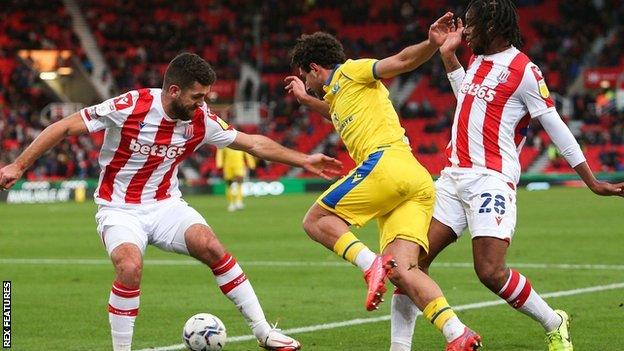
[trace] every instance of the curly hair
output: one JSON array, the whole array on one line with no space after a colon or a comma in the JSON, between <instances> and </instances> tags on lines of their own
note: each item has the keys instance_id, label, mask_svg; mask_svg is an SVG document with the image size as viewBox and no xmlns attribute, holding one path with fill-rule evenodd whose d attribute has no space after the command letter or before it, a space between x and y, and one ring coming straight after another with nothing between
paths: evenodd
<instances>
[{"instance_id":1,"label":"curly hair","mask_svg":"<svg viewBox=\"0 0 624 351\"><path fill-rule=\"evenodd\" d=\"M467 7L466 12L472 8L474 17L475 28L478 32L483 34L486 42L491 42L495 37L500 36L506 40L512 45L518 48L522 47L523 43L521 37L518 22L518 16L515 5L512 0L471 0Z\"/></svg>"},{"instance_id":2,"label":"curly hair","mask_svg":"<svg viewBox=\"0 0 624 351\"><path fill-rule=\"evenodd\" d=\"M196 54L190 53L181 53L174 58L169 64L164 75L163 89L167 89L171 85L177 85L183 89L190 87L195 82L197 82L204 86L211 85L216 81L216 74L209 63Z\"/></svg>"},{"instance_id":3,"label":"curly hair","mask_svg":"<svg viewBox=\"0 0 624 351\"><path fill-rule=\"evenodd\" d=\"M302 69L306 72L311 72L310 64L315 63L327 69L331 69L337 64L341 64L345 62L346 58L342 44L332 35L324 32L316 32L310 35L305 34L298 38L296 44L290 54L292 58L291 64Z\"/></svg>"}]
</instances>

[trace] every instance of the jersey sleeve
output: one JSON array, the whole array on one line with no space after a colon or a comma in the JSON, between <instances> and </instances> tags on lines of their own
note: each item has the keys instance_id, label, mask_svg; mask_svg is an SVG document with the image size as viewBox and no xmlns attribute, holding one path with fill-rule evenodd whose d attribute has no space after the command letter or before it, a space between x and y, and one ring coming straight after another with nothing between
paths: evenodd
<instances>
[{"instance_id":1,"label":"jersey sleeve","mask_svg":"<svg viewBox=\"0 0 624 351\"><path fill-rule=\"evenodd\" d=\"M356 60L349 60L344 63L342 69L343 74L350 79L360 83L369 83L378 80L379 78L375 73L375 66L378 60L374 59L360 59Z\"/></svg>"},{"instance_id":2,"label":"jersey sleeve","mask_svg":"<svg viewBox=\"0 0 624 351\"><path fill-rule=\"evenodd\" d=\"M526 106L532 118L538 117L550 111L555 110L554 103L542 74L539 68L531 62L526 65L524 74L519 89L520 97Z\"/></svg>"},{"instance_id":3,"label":"jersey sleeve","mask_svg":"<svg viewBox=\"0 0 624 351\"><path fill-rule=\"evenodd\" d=\"M447 74L447 76L449 80L452 90L457 99L458 93L466 73L463 67L461 67Z\"/></svg>"},{"instance_id":4,"label":"jersey sleeve","mask_svg":"<svg viewBox=\"0 0 624 351\"><path fill-rule=\"evenodd\" d=\"M237 135L237 131L230 126L230 125L215 114L208 110L205 110L206 130L204 139L204 143L213 145L220 149L226 147L232 143Z\"/></svg>"},{"instance_id":5,"label":"jersey sleeve","mask_svg":"<svg viewBox=\"0 0 624 351\"><path fill-rule=\"evenodd\" d=\"M87 107L80 110L80 114L90 133L96 132L100 130L115 126L120 127L132 113L137 102L139 93L136 91L132 91L107 100L99 104Z\"/></svg>"}]
</instances>

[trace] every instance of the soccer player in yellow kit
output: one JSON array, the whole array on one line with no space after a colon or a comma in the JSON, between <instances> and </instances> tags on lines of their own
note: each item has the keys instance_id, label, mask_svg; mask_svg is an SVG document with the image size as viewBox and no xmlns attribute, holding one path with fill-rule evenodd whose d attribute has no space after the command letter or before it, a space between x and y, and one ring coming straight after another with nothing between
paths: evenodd
<instances>
[{"instance_id":1,"label":"soccer player in yellow kit","mask_svg":"<svg viewBox=\"0 0 624 351\"><path fill-rule=\"evenodd\" d=\"M242 189L242 185L248 169L255 169L256 163L253 156L242 151L228 148L217 149L216 158L216 165L218 169L222 169L223 173L223 178L226 183L226 197L228 201L228 211L232 211L244 209Z\"/></svg>"},{"instance_id":2,"label":"soccer player in yellow kit","mask_svg":"<svg viewBox=\"0 0 624 351\"><path fill-rule=\"evenodd\" d=\"M414 69L429 59L444 42L452 26L452 13L448 12L431 26L428 40L406 48L396 55L380 60L368 59L346 60L342 45L331 35L320 32L300 37L291 53L293 66L298 68L302 80L294 76L288 77L286 89L302 103L319 112L330 119L357 165L350 173L332 185L310 208L303 221L304 228L310 237L361 269L368 286L366 305L367 310L377 309L384 293L386 277L418 306L425 317L443 333L447 341L446 351L475 351L481 346L481 337L463 324L449 305L437 284L418 267L418 258L425 255L428 250L427 232L432 215L435 196L434 186L430 174L414 157L396 112L391 104L388 91L379 79L392 77ZM360 227L373 218L377 219L380 236L381 255L376 255L349 230L350 225ZM318 99L308 95L308 91L323 99Z\"/></svg>"}]
</instances>

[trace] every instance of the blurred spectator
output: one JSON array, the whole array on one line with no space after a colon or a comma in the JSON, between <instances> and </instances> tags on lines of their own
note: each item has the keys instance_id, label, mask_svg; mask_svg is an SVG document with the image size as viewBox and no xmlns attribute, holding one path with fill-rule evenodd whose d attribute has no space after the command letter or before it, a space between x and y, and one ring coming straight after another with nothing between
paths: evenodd
<instances>
[{"instance_id":1,"label":"blurred spectator","mask_svg":"<svg viewBox=\"0 0 624 351\"><path fill-rule=\"evenodd\" d=\"M173 3L161 0L126 3L122 12L117 2L110 0L83 0L80 4L120 90L160 86L162 74L170 57L183 50L197 52L214 65L220 80L237 81L241 63L248 62L257 67L263 79L259 100L266 106L256 130L291 145L309 148L326 129L290 96L284 96L282 78L291 73L287 52L300 34L323 30L338 35L349 57L383 57L396 53L402 47L426 39L429 24L448 8L461 14L466 1L442 0L432 6L413 0L382 2L359 0L338 3L327 0L305 1L283 1L267 0L252 2L239 0L208 2L194 1ZM55 98L48 95L34 72L25 65L13 61L18 48L73 48L88 72L93 69L71 28L71 21L60 0L9 0L0 16L0 28L8 39L1 43L0 58L4 66L15 64L14 68L0 70L0 164L8 162L50 122L40 116L41 109ZM540 66L553 92L563 93L576 78L584 65L616 66L624 63L624 27L620 23L624 13L624 1L557 1L558 18L566 19L556 23L548 18L534 18L525 32L525 47L534 62ZM402 118L434 118L417 132L437 134L449 130L454 119L445 98L454 103L445 70L439 58L434 57L414 72L395 78L399 85L411 78L427 82L425 92L407 101L400 109ZM583 122L580 141L587 145L623 145L624 116L613 111L613 90L606 89L600 92L587 92L572 97L571 120ZM97 176L97 144L89 137L80 137L56 148L32 170L30 177ZM213 176L214 168L209 160L213 151L206 148L188 161L204 176ZM549 156L553 151L537 130L527 132L527 145L538 149L547 148ZM519 11L535 6L550 6L551 0L518 0ZM441 142L425 138L417 149L426 153L441 148ZM321 147L344 152L342 145L321 144ZM465 64L469 56L461 47L457 54ZM600 37L605 38L603 47L592 45ZM253 37L256 24L260 30L259 38Z\"/></svg>"},{"instance_id":2,"label":"blurred spectator","mask_svg":"<svg viewBox=\"0 0 624 351\"><path fill-rule=\"evenodd\" d=\"M618 150L612 147L606 147L600 152L599 157L600 161L603 167L603 171L607 172L612 171L619 171L624 170L624 166L621 159L622 155Z\"/></svg>"}]
</instances>

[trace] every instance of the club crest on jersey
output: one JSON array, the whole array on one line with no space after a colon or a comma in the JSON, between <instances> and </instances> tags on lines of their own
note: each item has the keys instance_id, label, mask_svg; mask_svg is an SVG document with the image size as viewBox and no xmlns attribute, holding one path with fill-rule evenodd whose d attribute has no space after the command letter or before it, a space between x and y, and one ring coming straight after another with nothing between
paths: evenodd
<instances>
[{"instance_id":1,"label":"club crest on jersey","mask_svg":"<svg viewBox=\"0 0 624 351\"><path fill-rule=\"evenodd\" d=\"M117 111L118 110L122 110L131 107L133 104L133 98L131 93L127 93L127 94L118 97L112 100Z\"/></svg>"},{"instance_id":2,"label":"club crest on jersey","mask_svg":"<svg viewBox=\"0 0 624 351\"><path fill-rule=\"evenodd\" d=\"M332 88L331 90L332 94L336 94L340 89L340 85L339 82L336 82Z\"/></svg>"},{"instance_id":3,"label":"club crest on jersey","mask_svg":"<svg viewBox=\"0 0 624 351\"><path fill-rule=\"evenodd\" d=\"M188 140L192 138L194 133L194 128L192 124L189 124L185 126L184 135L183 133L183 138Z\"/></svg>"},{"instance_id":4,"label":"club crest on jersey","mask_svg":"<svg viewBox=\"0 0 624 351\"><path fill-rule=\"evenodd\" d=\"M497 81L501 84L507 83L510 73L508 70L504 70L500 72L500 73L497 77Z\"/></svg>"},{"instance_id":5,"label":"club crest on jersey","mask_svg":"<svg viewBox=\"0 0 624 351\"><path fill-rule=\"evenodd\" d=\"M146 123L142 121L140 122L139 123L139 129L142 129L146 124Z\"/></svg>"}]
</instances>

